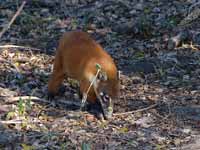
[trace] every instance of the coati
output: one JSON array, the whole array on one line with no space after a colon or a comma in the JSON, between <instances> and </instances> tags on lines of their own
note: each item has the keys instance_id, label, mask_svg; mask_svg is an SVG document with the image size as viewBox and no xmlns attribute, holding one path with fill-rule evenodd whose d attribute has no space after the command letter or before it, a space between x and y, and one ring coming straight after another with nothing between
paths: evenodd
<instances>
[{"instance_id":1,"label":"coati","mask_svg":"<svg viewBox=\"0 0 200 150\"><path fill-rule=\"evenodd\" d=\"M86 94L89 86L97 72L96 64L101 65L101 70L87 96L87 101L92 104L92 105L96 103L100 104L102 109L104 113L104 118L107 119L111 118L112 114L112 110L113 106L113 101L118 97L119 89L119 75L115 64L113 60L109 54L95 41L90 37L88 33L81 31L72 31L64 33L61 38L57 49L54 62L53 71L52 75L48 83L48 91L50 98L57 93L60 86L66 76L75 79L79 81L80 87L80 91L82 95ZM102 98L102 102L98 103L98 94ZM95 94L95 88L97 92Z\"/></svg>"}]
</instances>

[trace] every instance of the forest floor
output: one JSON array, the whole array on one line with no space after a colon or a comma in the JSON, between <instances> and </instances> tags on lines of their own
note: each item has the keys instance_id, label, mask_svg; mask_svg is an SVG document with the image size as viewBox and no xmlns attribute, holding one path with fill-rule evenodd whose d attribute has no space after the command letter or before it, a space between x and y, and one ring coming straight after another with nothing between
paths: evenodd
<instances>
[{"instance_id":1,"label":"forest floor","mask_svg":"<svg viewBox=\"0 0 200 150\"><path fill-rule=\"evenodd\" d=\"M15 21L0 40L0 140L0 149L21 149L25 150L38 149L80 149L84 150L95 149L131 149L140 150L189 149L196 150L200 149L200 42L200 2L193 0L151 0L147 1L139 0L36 0L28 1ZM47 84L52 68L52 64L59 37L65 32L77 29L83 30L91 34L94 39L101 44L114 59L119 69L122 73L120 80L121 84L120 97L114 104L114 117L108 121L100 121L88 112L79 113L80 100L78 94L78 83L70 78L64 82L65 92L55 98L56 107L47 100ZM0 32L11 19L21 4L22 0L5 0L0 2ZM17 45L21 47L7 45ZM133 113L124 113L131 111Z\"/></svg>"}]
</instances>

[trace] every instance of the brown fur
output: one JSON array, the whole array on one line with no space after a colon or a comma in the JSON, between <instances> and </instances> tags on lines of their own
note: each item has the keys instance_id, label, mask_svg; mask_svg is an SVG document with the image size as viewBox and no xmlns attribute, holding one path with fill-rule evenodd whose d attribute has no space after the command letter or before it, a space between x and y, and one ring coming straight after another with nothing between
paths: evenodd
<instances>
[{"instance_id":1,"label":"brown fur","mask_svg":"<svg viewBox=\"0 0 200 150\"><path fill-rule=\"evenodd\" d=\"M80 84L80 90L82 94L86 92L90 84L91 79L95 75L97 71L96 67L95 67L97 63L101 65L103 71L105 71L109 80L100 82L98 86L99 90L103 90L107 92L111 98L116 98L118 94L119 84L117 74L117 69L113 60L107 52L103 50L103 48L90 37L87 33L79 31L71 31L73 32L68 32L63 35L59 42L59 45L56 54L55 58L53 71L52 75L48 84L48 91L53 94L57 92L59 87L63 81L65 74L68 77L78 80ZM91 102L95 102L96 96L93 88L91 88L87 100Z\"/></svg>"}]
</instances>

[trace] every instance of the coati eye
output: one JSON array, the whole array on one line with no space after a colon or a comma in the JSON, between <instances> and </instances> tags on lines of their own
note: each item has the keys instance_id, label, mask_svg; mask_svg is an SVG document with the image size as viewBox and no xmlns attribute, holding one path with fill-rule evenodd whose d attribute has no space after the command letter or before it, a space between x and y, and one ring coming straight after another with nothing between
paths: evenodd
<instances>
[{"instance_id":1,"label":"coati eye","mask_svg":"<svg viewBox=\"0 0 200 150\"><path fill-rule=\"evenodd\" d=\"M103 92L101 92L99 93L104 103L105 103L109 102L110 98L111 97L107 94Z\"/></svg>"}]
</instances>

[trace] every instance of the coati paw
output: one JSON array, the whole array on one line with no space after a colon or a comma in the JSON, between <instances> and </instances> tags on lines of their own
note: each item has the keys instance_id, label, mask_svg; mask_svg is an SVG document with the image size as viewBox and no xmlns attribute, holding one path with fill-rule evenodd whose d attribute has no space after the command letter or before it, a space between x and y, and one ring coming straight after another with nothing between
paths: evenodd
<instances>
[{"instance_id":1,"label":"coati paw","mask_svg":"<svg viewBox=\"0 0 200 150\"><path fill-rule=\"evenodd\" d=\"M48 91L47 98L50 102L51 101L54 99L55 95L53 93L49 92Z\"/></svg>"},{"instance_id":2,"label":"coati paw","mask_svg":"<svg viewBox=\"0 0 200 150\"><path fill-rule=\"evenodd\" d=\"M58 91L59 96L60 95L64 95L63 94L66 90L64 85L60 86L60 87Z\"/></svg>"},{"instance_id":3,"label":"coati paw","mask_svg":"<svg viewBox=\"0 0 200 150\"><path fill-rule=\"evenodd\" d=\"M98 111L95 115L97 119L101 120L105 120L103 113L99 112Z\"/></svg>"},{"instance_id":4,"label":"coati paw","mask_svg":"<svg viewBox=\"0 0 200 150\"><path fill-rule=\"evenodd\" d=\"M88 103L85 107L86 110L91 113L94 114L97 119L102 120L104 119L104 115L103 115L101 107L99 103L97 102L95 103Z\"/></svg>"},{"instance_id":5,"label":"coati paw","mask_svg":"<svg viewBox=\"0 0 200 150\"><path fill-rule=\"evenodd\" d=\"M55 101L54 100L55 96L56 95L50 92L49 91L47 96L49 101L50 101L50 105L53 107L56 107L57 106Z\"/></svg>"}]
</instances>

